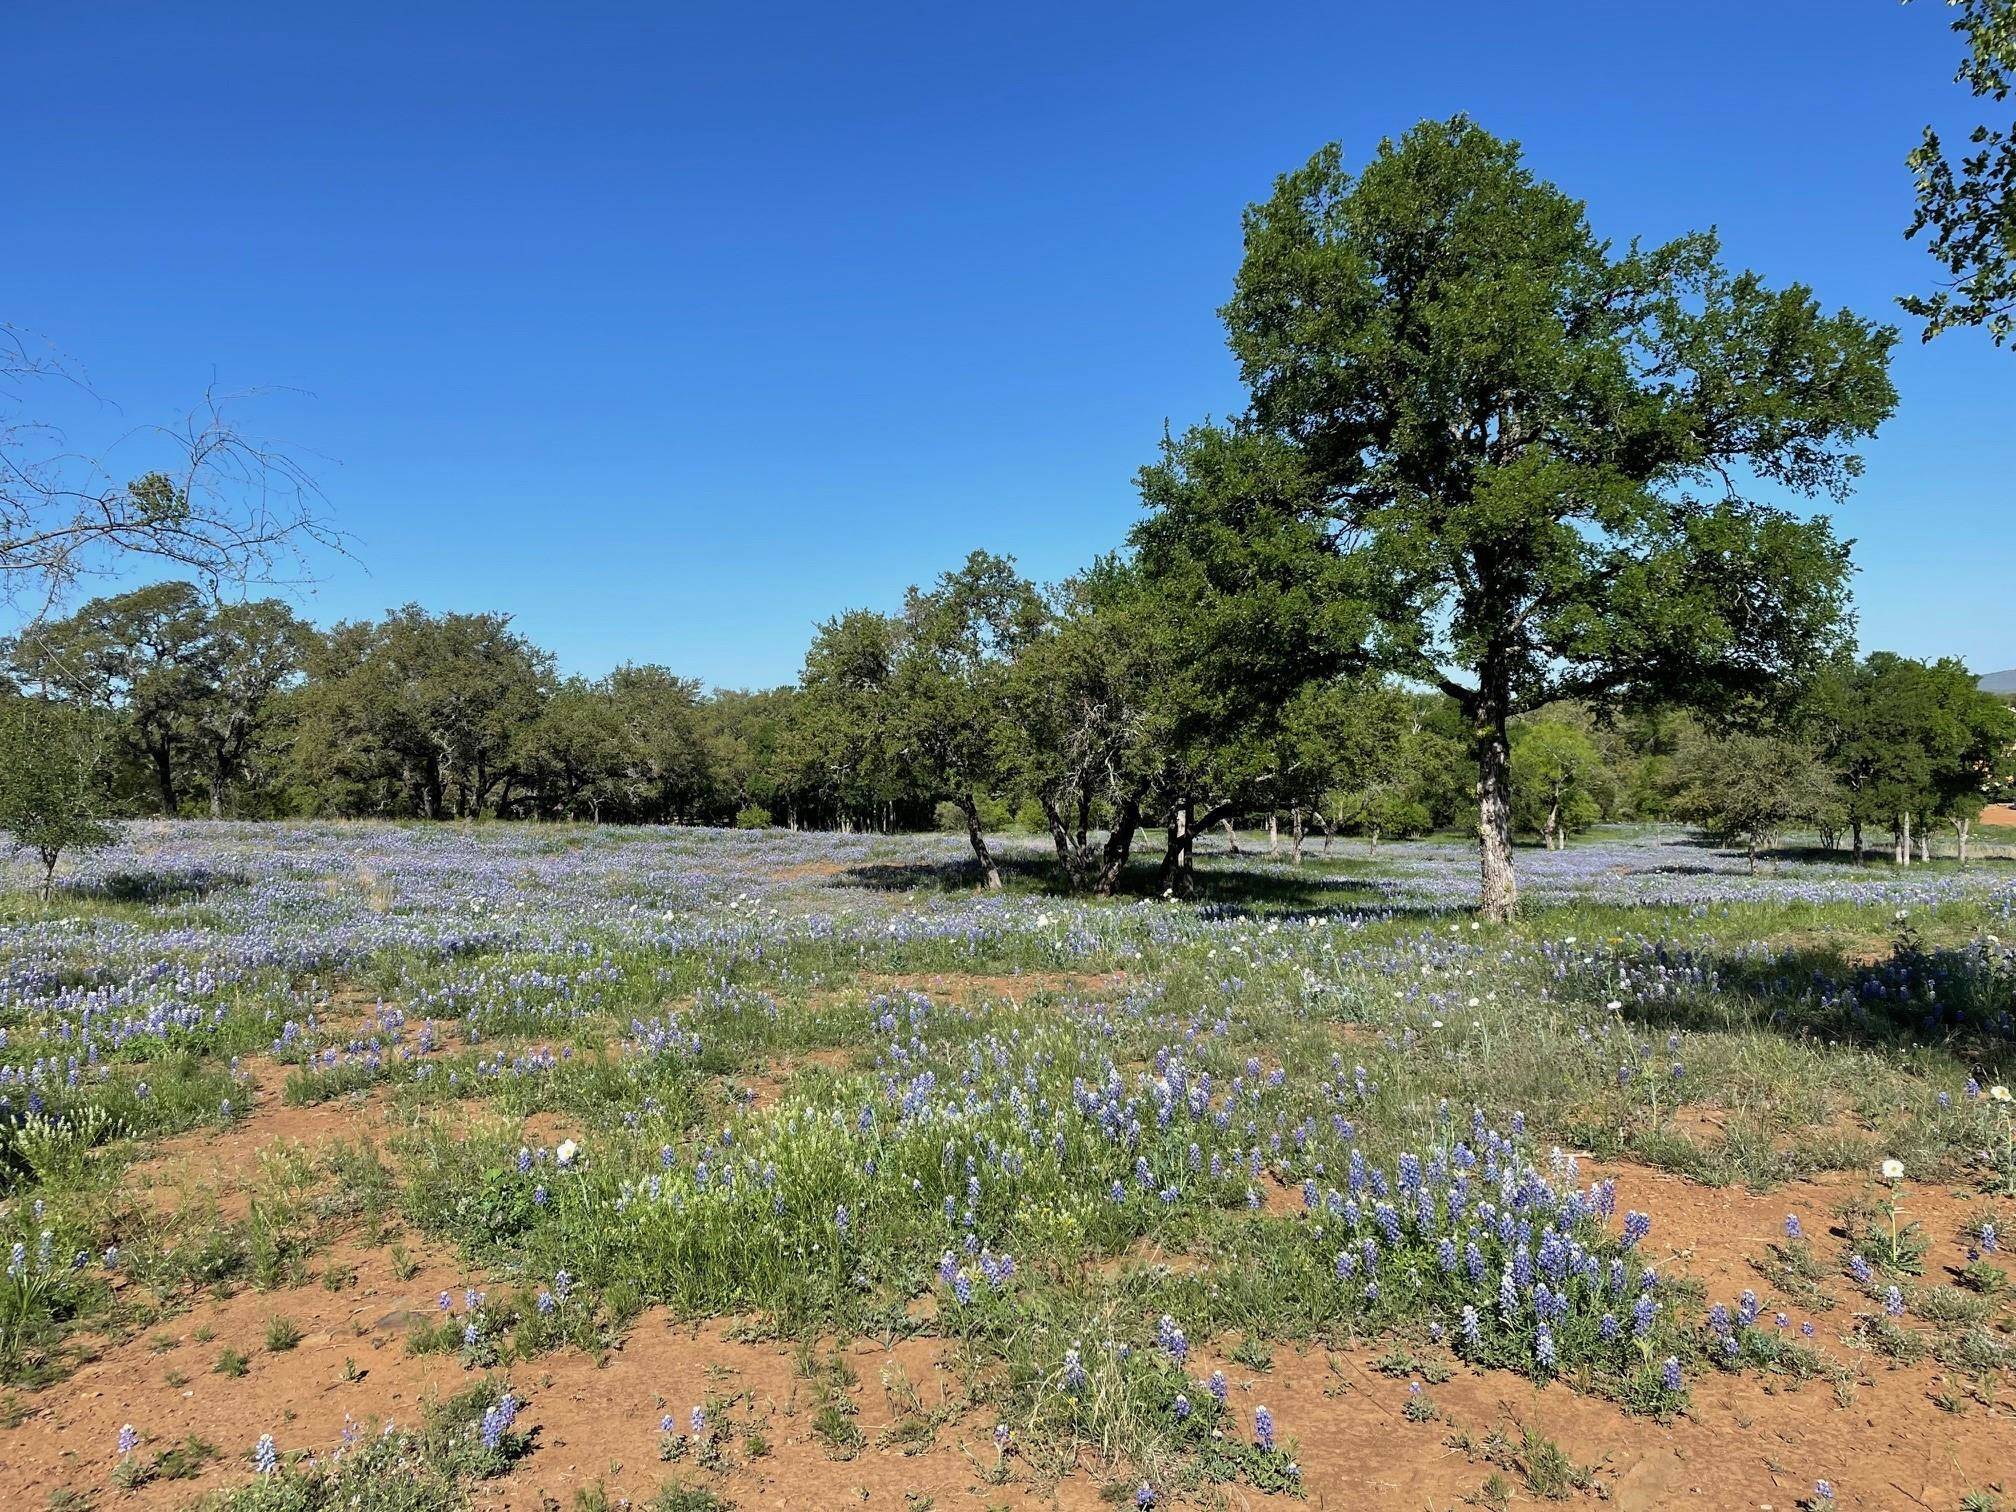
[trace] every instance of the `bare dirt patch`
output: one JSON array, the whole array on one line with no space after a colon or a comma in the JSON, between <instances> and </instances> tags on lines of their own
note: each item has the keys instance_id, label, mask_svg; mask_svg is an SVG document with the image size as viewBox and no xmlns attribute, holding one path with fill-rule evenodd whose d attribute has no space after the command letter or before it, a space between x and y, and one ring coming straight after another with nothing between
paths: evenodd
<instances>
[{"instance_id":1,"label":"bare dirt patch","mask_svg":"<svg viewBox=\"0 0 2016 1512\"><path fill-rule=\"evenodd\" d=\"M347 1415L361 1424L373 1417L413 1421L430 1390L447 1394L460 1387L463 1371L450 1358L407 1356L402 1344L413 1319L434 1314L437 1293L466 1286L469 1273L446 1252L408 1237L403 1242L417 1268L407 1280L397 1278L388 1247L339 1244L317 1264L355 1271L352 1281L334 1292L318 1284L267 1292L248 1289L196 1307L103 1352L57 1386L20 1396L26 1415L14 1429L0 1431L0 1482L7 1507L42 1507L56 1490L105 1491L116 1463L120 1426L133 1423L149 1456L194 1434L216 1445L221 1455L193 1480L156 1482L115 1498L120 1507L187 1507L202 1491L246 1479L248 1454L261 1433L272 1433L283 1449L331 1449L339 1441ZM296 1348L270 1353L263 1344L267 1321L277 1315L292 1320L303 1332ZM217 1357L227 1346L246 1355L249 1367L242 1377L216 1373Z\"/></svg>"},{"instance_id":2,"label":"bare dirt patch","mask_svg":"<svg viewBox=\"0 0 2016 1512\"><path fill-rule=\"evenodd\" d=\"M1372 1369L1376 1348L1348 1351L1280 1351L1264 1375L1226 1362L1234 1406L1247 1424L1256 1405L1268 1405L1284 1435L1294 1436L1312 1508L1442 1508L1475 1499L1494 1466L1449 1444L1457 1431L1481 1441L1496 1428L1517 1445L1523 1427L1555 1441L1577 1465L1593 1470L1590 1489L1572 1499L1627 1508L1794 1508L1812 1494L1816 1479L1830 1479L1843 1508L1954 1507L1962 1494L2008 1473L2009 1404L1955 1418L1931 1404L1933 1372L1923 1367L1879 1372L1842 1408L1823 1383L1769 1394L1754 1376L1713 1376L1694 1382L1691 1412L1669 1424L1626 1414L1610 1403L1577 1394L1562 1382L1539 1386L1506 1373L1464 1370L1424 1392L1441 1416L1421 1424L1405 1418L1408 1382ZM1521 1494L1513 1505L1545 1504Z\"/></svg>"}]
</instances>

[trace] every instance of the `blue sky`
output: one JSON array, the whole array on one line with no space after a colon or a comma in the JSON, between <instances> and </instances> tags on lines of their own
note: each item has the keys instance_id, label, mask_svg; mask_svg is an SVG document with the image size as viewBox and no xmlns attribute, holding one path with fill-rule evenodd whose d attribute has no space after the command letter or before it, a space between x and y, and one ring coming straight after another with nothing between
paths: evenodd
<instances>
[{"instance_id":1,"label":"blue sky","mask_svg":"<svg viewBox=\"0 0 2016 1512\"><path fill-rule=\"evenodd\" d=\"M107 408L63 416L80 445L177 412L205 387L293 386L246 413L252 428L308 454L362 565L328 560L303 609L322 622L401 604L508 610L571 671L653 659L724 686L789 680L814 622L847 605L885 606L981 545L1054 579L1118 542L1137 512L1130 481L1163 427L1236 408L1240 394L1214 313L1233 277L1241 207L1330 138L1360 163L1382 135L1461 110L1525 144L1535 169L1589 202L1598 229L1620 238L1719 225L1731 260L1884 319L1931 267L1901 236L1911 198L1902 160L1923 124L1969 120L1944 6L1877 0L1689 0L1685 3L1195 6L239 5L26 4L8 17L9 188L0 207L0 314L81 362ZM1856 540L1864 644L2015 667L2016 357L1964 333L1921 348L1908 322L1895 371L1903 402L1838 525Z\"/></svg>"}]
</instances>

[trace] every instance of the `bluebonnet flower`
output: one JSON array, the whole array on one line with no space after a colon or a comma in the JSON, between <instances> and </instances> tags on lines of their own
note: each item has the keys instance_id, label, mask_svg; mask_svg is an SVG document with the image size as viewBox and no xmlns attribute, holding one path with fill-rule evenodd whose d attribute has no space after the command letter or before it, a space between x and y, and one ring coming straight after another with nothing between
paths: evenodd
<instances>
[{"instance_id":1,"label":"bluebonnet flower","mask_svg":"<svg viewBox=\"0 0 2016 1512\"><path fill-rule=\"evenodd\" d=\"M1900 1288L1894 1284L1887 1288L1884 1299L1885 1312L1892 1316L1902 1316L1905 1311L1904 1299Z\"/></svg>"},{"instance_id":2,"label":"bluebonnet flower","mask_svg":"<svg viewBox=\"0 0 2016 1512\"><path fill-rule=\"evenodd\" d=\"M261 1476L267 1476L276 1472L279 1466L278 1452L272 1434L262 1434L256 1443L252 1455L255 1469Z\"/></svg>"},{"instance_id":3,"label":"bluebonnet flower","mask_svg":"<svg viewBox=\"0 0 2016 1512\"><path fill-rule=\"evenodd\" d=\"M1850 1274L1859 1284L1868 1285L1873 1277L1873 1272L1867 1261L1859 1254L1852 1254L1847 1263Z\"/></svg>"},{"instance_id":4,"label":"bluebonnet flower","mask_svg":"<svg viewBox=\"0 0 2016 1512\"><path fill-rule=\"evenodd\" d=\"M1550 1328L1543 1323L1537 1326L1535 1341L1535 1355L1537 1364L1543 1369L1552 1370L1556 1363L1556 1351L1554 1339Z\"/></svg>"},{"instance_id":5,"label":"bluebonnet flower","mask_svg":"<svg viewBox=\"0 0 2016 1512\"><path fill-rule=\"evenodd\" d=\"M1801 1222L1796 1214L1787 1214L1785 1220L1785 1232L1788 1239L1797 1240L1804 1238Z\"/></svg>"},{"instance_id":6,"label":"bluebonnet flower","mask_svg":"<svg viewBox=\"0 0 2016 1512\"><path fill-rule=\"evenodd\" d=\"M1174 1400L1173 1406L1174 1414L1178 1422L1186 1421L1191 1414L1192 1408L1186 1394L1178 1393Z\"/></svg>"},{"instance_id":7,"label":"bluebonnet flower","mask_svg":"<svg viewBox=\"0 0 2016 1512\"><path fill-rule=\"evenodd\" d=\"M1214 1370L1207 1383L1209 1391L1219 1405L1223 1407L1228 1400L1229 1384L1222 1370Z\"/></svg>"},{"instance_id":8,"label":"bluebonnet flower","mask_svg":"<svg viewBox=\"0 0 2016 1512\"><path fill-rule=\"evenodd\" d=\"M1633 1336L1641 1339L1650 1334L1657 1311L1658 1305L1650 1295L1641 1293L1633 1307Z\"/></svg>"},{"instance_id":9,"label":"bluebonnet flower","mask_svg":"<svg viewBox=\"0 0 2016 1512\"><path fill-rule=\"evenodd\" d=\"M496 1450L501 1446L504 1436L512 1427L520 1405L513 1394L507 1390L494 1405L486 1410L481 1421L480 1430L481 1439L486 1448Z\"/></svg>"},{"instance_id":10,"label":"bluebonnet flower","mask_svg":"<svg viewBox=\"0 0 2016 1512\"><path fill-rule=\"evenodd\" d=\"M1254 1421L1255 1441L1261 1450L1271 1452L1274 1448L1274 1422L1272 1414L1264 1404L1255 1408Z\"/></svg>"},{"instance_id":11,"label":"bluebonnet flower","mask_svg":"<svg viewBox=\"0 0 2016 1512\"><path fill-rule=\"evenodd\" d=\"M117 1441L118 1452L122 1457L130 1455L138 1446L139 1436L134 1426L129 1423L120 1428Z\"/></svg>"},{"instance_id":12,"label":"bluebonnet flower","mask_svg":"<svg viewBox=\"0 0 2016 1512\"><path fill-rule=\"evenodd\" d=\"M1075 1343L1064 1352L1063 1381L1067 1390L1077 1391L1083 1387L1086 1377L1082 1362L1080 1347Z\"/></svg>"},{"instance_id":13,"label":"bluebonnet flower","mask_svg":"<svg viewBox=\"0 0 2016 1512\"><path fill-rule=\"evenodd\" d=\"M696 1405L691 1408L689 1416L690 1433L695 1437L704 1437L708 1430L708 1419L704 1406Z\"/></svg>"},{"instance_id":14,"label":"bluebonnet flower","mask_svg":"<svg viewBox=\"0 0 2016 1512\"><path fill-rule=\"evenodd\" d=\"M1681 1367L1677 1357L1668 1356L1662 1366L1661 1376L1663 1388L1671 1393L1681 1390L1683 1380Z\"/></svg>"}]
</instances>

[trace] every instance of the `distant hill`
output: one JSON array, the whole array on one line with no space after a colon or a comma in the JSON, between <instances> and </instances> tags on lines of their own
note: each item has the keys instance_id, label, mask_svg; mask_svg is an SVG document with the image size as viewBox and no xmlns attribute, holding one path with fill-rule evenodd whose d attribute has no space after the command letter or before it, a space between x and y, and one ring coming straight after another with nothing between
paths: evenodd
<instances>
[{"instance_id":1,"label":"distant hill","mask_svg":"<svg viewBox=\"0 0 2016 1512\"><path fill-rule=\"evenodd\" d=\"M1979 678L1978 685L1983 691L1994 693L2016 693L2016 668L1985 675Z\"/></svg>"}]
</instances>

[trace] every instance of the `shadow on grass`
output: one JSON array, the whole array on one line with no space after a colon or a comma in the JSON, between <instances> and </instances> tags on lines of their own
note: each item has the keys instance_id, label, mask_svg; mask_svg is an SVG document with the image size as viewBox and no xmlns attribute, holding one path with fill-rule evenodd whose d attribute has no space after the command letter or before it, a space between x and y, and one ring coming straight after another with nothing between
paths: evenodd
<instances>
[{"instance_id":1,"label":"shadow on grass","mask_svg":"<svg viewBox=\"0 0 2016 1512\"><path fill-rule=\"evenodd\" d=\"M252 880L242 872L197 868L167 872L135 871L112 872L95 879L67 882L59 881L56 890L74 897L126 903L154 903L202 899L217 890L250 886Z\"/></svg>"},{"instance_id":2,"label":"shadow on grass","mask_svg":"<svg viewBox=\"0 0 2016 1512\"><path fill-rule=\"evenodd\" d=\"M1451 908L1400 899L1395 882L1371 873L1378 863L1355 859L1312 860L1303 871L1291 871L1285 863L1263 863L1259 857L1199 856L1193 894L1186 902L1220 918L1253 915L1290 918L1350 911L1425 917L1451 913ZM886 892L974 892L982 887L983 876L976 860L966 858L940 862L875 862L856 865L832 878L834 885ZM996 856L1006 894L1037 897L1093 899L1095 895L1071 890L1054 859L1030 851ZM1163 898L1159 861L1136 859L1128 864L1110 896L1117 901L1149 901Z\"/></svg>"},{"instance_id":3,"label":"shadow on grass","mask_svg":"<svg viewBox=\"0 0 2016 1512\"><path fill-rule=\"evenodd\" d=\"M1836 947L1655 949L1634 965L1641 973L1647 964L1672 987L1658 996L1640 996L1623 1012L1643 1030L1662 1034L1672 1030L1725 1031L1733 1027L1768 1029L1799 1039L1886 1048L1937 1044L1969 1060L1996 1061L2006 1057L2016 1037L2016 954L1978 942L1964 946L1927 948L1906 940L1876 959L1853 960Z\"/></svg>"}]
</instances>

